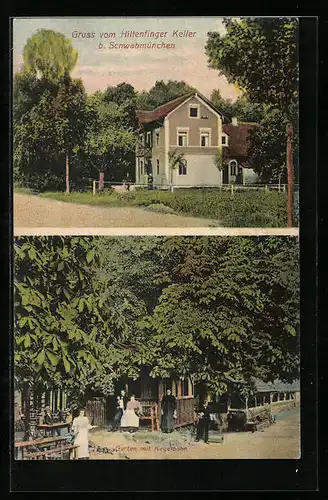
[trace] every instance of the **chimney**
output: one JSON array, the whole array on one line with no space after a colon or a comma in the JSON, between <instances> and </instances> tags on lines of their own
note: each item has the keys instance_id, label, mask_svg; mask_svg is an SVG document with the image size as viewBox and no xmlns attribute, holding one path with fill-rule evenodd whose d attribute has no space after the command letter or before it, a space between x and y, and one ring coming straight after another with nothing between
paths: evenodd
<instances>
[{"instance_id":1,"label":"chimney","mask_svg":"<svg viewBox=\"0 0 328 500\"><path fill-rule=\"evenodd\" d=\"M237 126L238 124L238 122L237 117L232 117L232 124L233 126Z\"/></svg>"}]
</instances>

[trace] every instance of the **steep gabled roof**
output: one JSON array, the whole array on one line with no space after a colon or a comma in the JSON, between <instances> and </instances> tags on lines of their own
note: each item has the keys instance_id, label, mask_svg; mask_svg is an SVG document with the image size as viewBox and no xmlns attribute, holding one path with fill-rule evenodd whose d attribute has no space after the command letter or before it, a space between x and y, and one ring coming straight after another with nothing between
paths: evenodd
<instances>
[{"instance_id":1,"label":"steep gabled roof","mask_svg":"<svg viewBox=\"0 0 328 500\"><path fill-rule=\"evenodd\" d=\"M202 100L216 112L223 116L223 115L207 98L197 91L193 91L186 94L168 102L162 105L151 111L137 110L136 113L139 124L139 126L147 124L155 121L159 121L164 118L172 111L185 101L191 97L196 95Z\"/></svg>"},{"instance_id":2,"label":"steep gabled roof","mask_svg":"<svg viewBox=\"0 0 328 500\"><path fill-rule=\"evenodd\" d=\"M250 137L249 131L253 130L259 126L257 123L242 123L242 122L237 125L230 123L223 124L223 132L227 134L229 138L228 146L224 147L224 156L232 158L242 158L247 157Z\"/></svg>"}]
</instances>

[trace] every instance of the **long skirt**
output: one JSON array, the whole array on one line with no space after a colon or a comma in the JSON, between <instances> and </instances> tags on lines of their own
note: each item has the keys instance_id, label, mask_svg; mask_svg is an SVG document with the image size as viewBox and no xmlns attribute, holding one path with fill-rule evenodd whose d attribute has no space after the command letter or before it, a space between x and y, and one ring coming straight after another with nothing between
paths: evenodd
<instances>
[{"instance_id":1,"label":"long skirt","mask_svg":"<svg viewBox=\"0 0 328 500\"><path fill-rule=\"evenodd\" d=\"M121 428L138 428L139 426L139 418L136 414L134 410L129 409L124 412L122 417L121 424Z\"/></svg>"},{"instance_id":2,"label":"long skirt","mask_svg":"<svg viewBox=\"0 0 328 500\"><path fill-rule=\"evenodd\" d=\"M163 432L170 432L174 430L174 424L173 411L164 411L164 413L162 416L161 424L161 428Z\"/></svg>"}]
</instances>

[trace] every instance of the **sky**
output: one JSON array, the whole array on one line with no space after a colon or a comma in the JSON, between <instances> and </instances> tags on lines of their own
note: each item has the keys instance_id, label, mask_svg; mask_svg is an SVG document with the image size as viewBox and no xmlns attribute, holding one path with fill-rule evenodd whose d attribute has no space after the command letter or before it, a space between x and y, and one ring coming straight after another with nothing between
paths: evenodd
<instances>
[{"instance_id":1,"label":"sky","mask_svg":"<svg viewBox=\"0 0 328 500\"><path fill-rule=\"evenodd\" d=\"M82 79L87 92L91 93L123 82L130 83L137 91L149 90L157 80L182 80L194 87L209 98L213 89L220 89L222 97L234 100L238 97L237 89L215 70L208 68L207 57L204 49L207 39L207 32L212 31L224 32L221 17L164 17L158 18L144 17L134 18L130 17L104 18L42 18L17 18L13 20L13 69L15 73L22 67L24 46L30 36L40 29L50 29L60 32L70 39L79 56L77 64L72 73L72 77ZM127 44L138 43L175 44L175 48L159 49L108 48L111 42L115 44L123 43ZM157 32L168 32L165 38L132 38L122 37L120 33L133 30L140 32L150 31ZM173 36L174 29L182 33L186 30L196 34L191 37L179 37ZM94 38L75 37L74 33L95 33ZM101 38L101 33L115 33L115 38ZM99 49L99 42L106 48Z\"/></svg>"}]
</instances>

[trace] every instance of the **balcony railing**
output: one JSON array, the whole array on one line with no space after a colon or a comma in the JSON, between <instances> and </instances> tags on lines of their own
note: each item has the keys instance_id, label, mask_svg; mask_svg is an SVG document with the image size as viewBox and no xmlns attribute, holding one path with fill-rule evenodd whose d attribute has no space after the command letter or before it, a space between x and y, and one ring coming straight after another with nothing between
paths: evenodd
<instances>
[{"instance_id":1,"label":"balcony railing","mask_svg":"<svg viewBox=\"0 0 328 500\"><path fill-rule=\"evenodd\" d=\"M152 156L152 147L150 146L145 145L145 146L139 144L138 146L137 144L136 154L137 156L141 156L147 158L151 158Z\"/></svg>"}]
</instances>

